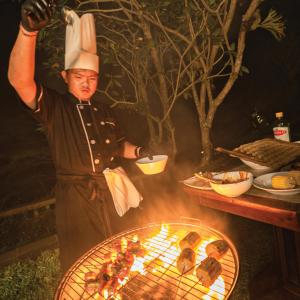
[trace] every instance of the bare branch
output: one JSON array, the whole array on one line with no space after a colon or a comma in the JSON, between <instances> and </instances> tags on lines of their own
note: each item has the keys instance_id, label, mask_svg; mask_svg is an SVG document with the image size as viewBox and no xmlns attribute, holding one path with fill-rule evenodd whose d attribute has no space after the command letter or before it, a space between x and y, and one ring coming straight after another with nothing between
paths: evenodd
<instances>
[{"instance_id":1,"label":"bare branch","mask_svg":"<svg viewBox=\"0 0 300 300\"><path fill-rule=\"evenodd\" d=\"M208 122L211 126L213 119L213 117L217 108L224 100L237 78L241 67L243 55L245 47L245 41L246 33L250 30L249 23L258 6L260 5L263 0L252 0L248 8L243 16L239 34L238 39L237 52L235 62L230 76L223 88L217 96L214 101L214 105L210 107L207 117Z\"/></svg>"}]
</instances>

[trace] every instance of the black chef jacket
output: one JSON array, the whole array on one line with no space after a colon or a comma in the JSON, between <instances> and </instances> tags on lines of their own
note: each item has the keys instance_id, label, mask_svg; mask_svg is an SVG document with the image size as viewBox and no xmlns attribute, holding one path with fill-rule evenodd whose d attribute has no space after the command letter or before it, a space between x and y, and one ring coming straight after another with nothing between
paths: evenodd
<instances>
[{"instance_id":1,"label":"black chef jacket","mask_svg":"<svg viewBox=\"0 0 300 300\"><path fill-rule=\"evenodd\" d=\"M81 255L93 246L116 231L112 226L117 226L121 218L117 214L102 171L108 167L113 168L115 159L122 150L124 138L109 108L92 100L88 102L81 102L70 94L62 95L51 89L41 87L37 94L37 108L33 113L36 119L40 121L46 129L48 139L57 173L56 196L56 219L57 231L59 239L62 268L63 272Z\"/></svg>"}]
</instances>

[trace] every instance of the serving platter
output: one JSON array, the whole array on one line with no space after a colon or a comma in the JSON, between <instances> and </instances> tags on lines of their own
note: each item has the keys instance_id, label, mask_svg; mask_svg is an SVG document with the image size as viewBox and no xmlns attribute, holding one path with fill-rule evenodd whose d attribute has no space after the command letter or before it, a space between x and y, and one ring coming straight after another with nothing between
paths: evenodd
<instances>
[{"instance_id":1,"label":"serving platter","mask_svg":"<svg viewBox=\"0 0 300 300\"><path fill-rule=\"evenodd\" d=\"M240 158L240 159L243 163L249 167L254 170L257 170L263 172L271 172L273 169L270 167L266 166L256 163L249 161L245 159Z\"/></svg>"},{"instance_id":2,"label":"serving platter","mask_svg":"<svg viewBox=\"0 0 300 300\"><path fill-rule=\"evenodd\" d=\"M287 172L273 172L275 173L270 173L259 176L254 179L253 184L256 188L263 190L276 195L294 195L300 193L300 186L295 187L297 188L289 189L276 189L272 188L272 184L271 181L273 176L278 175L286 175L289 173Z\"/></svg>"},{"instance_id":3,"label":"serving platter","mask_svg":"<svg viewBox=\"0 0 300 300\"><path fill-rule=\"evenodd\" d=\"M192 187L197 189L206 190L212 190L212 189L209 182L201 179L195 176L188 178L184 180L183 179L183 183L187 186Z\"/></svg>"}]
</instances>

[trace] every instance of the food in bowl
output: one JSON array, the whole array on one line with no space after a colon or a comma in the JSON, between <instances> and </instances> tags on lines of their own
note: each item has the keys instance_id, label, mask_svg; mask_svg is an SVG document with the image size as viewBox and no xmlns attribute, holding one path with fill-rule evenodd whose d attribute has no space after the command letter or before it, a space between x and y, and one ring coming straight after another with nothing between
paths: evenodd
<instances>
[{"instance_id":1,"label":"food in bowl","mask_svg":"<svg viewBox=\"0 0 300 300\"><path fill-rule=\"evenodd\" d=\"M225 196L232 197L236 197L248 191L252 185L253 179L253 174L249 172L243 171L233 171L229 172L226 172L217 174L213 176L213 181L210 181L210 184L213 190L218 193Z\"/></svg>"}]
</instances>

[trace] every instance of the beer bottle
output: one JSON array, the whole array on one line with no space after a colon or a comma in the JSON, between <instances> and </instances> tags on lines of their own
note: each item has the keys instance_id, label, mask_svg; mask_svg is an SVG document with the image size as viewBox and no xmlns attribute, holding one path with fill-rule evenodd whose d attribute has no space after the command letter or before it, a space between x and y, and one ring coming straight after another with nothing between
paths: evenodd
<instances>
[{"instance_id":1,"label":"beer bottle","mask_svg":"<svg viewBox=\"0 0 300 300\"><path fill-rule=\"evenodd\" d=\"M290 142L290 126L289 124L284 118L283 112L278 112L275 114L276 118L273 128L274 138L281 140Z\"/></svg>"}]
</instances>

